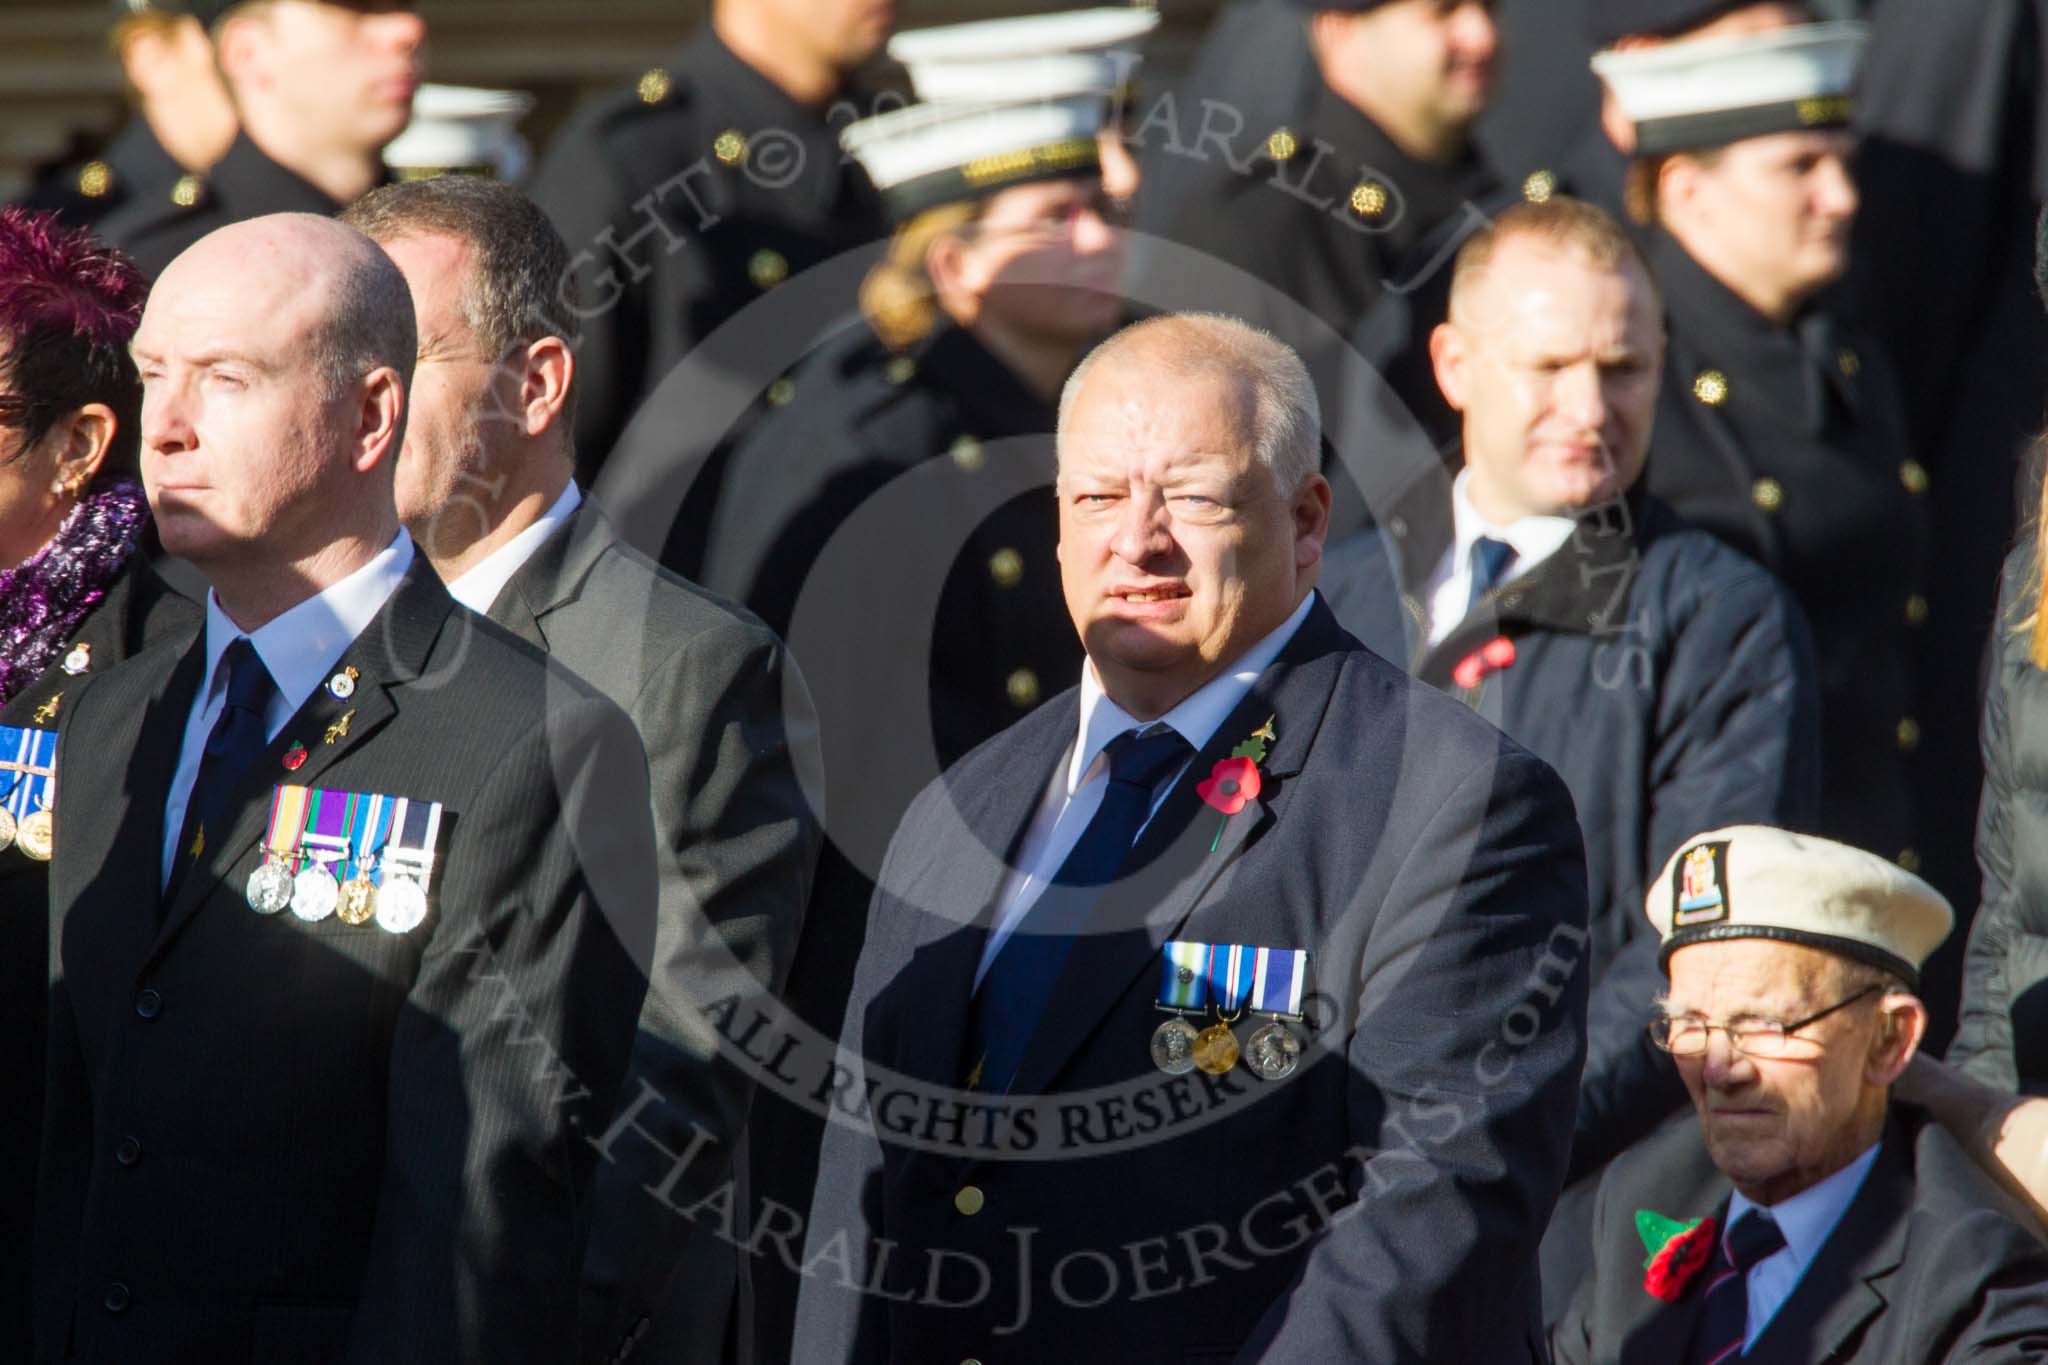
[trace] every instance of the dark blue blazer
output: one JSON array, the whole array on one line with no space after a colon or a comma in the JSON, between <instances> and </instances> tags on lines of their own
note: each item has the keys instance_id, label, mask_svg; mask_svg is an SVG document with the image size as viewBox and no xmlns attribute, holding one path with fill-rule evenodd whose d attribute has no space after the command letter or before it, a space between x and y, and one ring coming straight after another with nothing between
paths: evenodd
<instances>
[{"instance_id":1,"label":"dark blue blazer","mask_svg":"<svg viewBox=\"0 0 2048 1365\"><path fill-rule=\"evenodd\" d=\"M1066 693L971 753L920 796L891 843L841 1043L846 1068L810 1214L796 1359L815 1361L1369 1360L1377 1363L1541 1360L1534 1253L1564 1172L1584 1051L1586 886L1580 838L1568 792L1552 770L1460 705L1359 647L1321 603L1167 796L1071 956L1010 1096L964 1091L972 980L1016 845L1077 731L1077 693ZM1308 950L1310 991L1302 1065L1288 1080L1161 1074L1149 1060L1162 944L1170 939ZM1275 733L1257 798L1228 820L1200 803L1195 784L1270 716Z\"/></svg>"}]
</instances>

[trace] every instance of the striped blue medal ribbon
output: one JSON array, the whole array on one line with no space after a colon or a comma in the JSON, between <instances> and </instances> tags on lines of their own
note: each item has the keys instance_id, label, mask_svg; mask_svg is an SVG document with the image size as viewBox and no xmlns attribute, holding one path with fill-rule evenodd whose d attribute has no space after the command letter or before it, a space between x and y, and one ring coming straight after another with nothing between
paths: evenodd
<instances>
[{"instance_id":1,"label":"striped blue medal ribbon","mask_svg":"<svg viewBox=\"0 0 2048 1365\"><path fill-rule=\"evenodd\" d=\"M393 934L406 934L424 922L428 911L429 890L444 811L442 804L401 797L390 801L389 834L385 840L375 914L379 927Z\"/></svg>"},{"instance_id":2,"label":"striped blue medal ribbon","mask_svg":"<svg viewBox=\"0 0 2048 1365\"><path fill-rule=\"evenodd\" d=\"M56 731L27 727L0 727L0 778L0 851L14 844L28 857L47 862L53 847L51 810L54 803L55 757L58 735Z\"/></svg>"},{"instance_id":3,"label":"striped blue medal ribbon","mask_svg":"<svg viewBox=\"0 0 2048 1365\"><path fill-rule=\"evenodd\" d=\"M367 923L376 913L381 873L378 867L380 853L388 840L394 799L379 793L352 797L346 834L349 841L349 856L346 867L347 880L341 886L336 913L346 923L356 927Z\"/></svg>"}]
</instances>

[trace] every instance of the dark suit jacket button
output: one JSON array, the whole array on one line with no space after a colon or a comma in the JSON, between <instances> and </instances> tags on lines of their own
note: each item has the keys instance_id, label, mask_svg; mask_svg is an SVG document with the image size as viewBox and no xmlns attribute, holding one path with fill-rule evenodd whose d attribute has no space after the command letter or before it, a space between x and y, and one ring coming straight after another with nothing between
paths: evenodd
<instances>
[{"instance_id":1,"label":"dark suit jacket button","mask_svg":"<svg viewBox=\"0 0 2048 1365\"><path fill-rule=\"evenodd\" d=\"M153 1020L161 1013L163 1001L160 993L154 989L144 989L138 993L135 1002L135 1012L145 1020Z\"/></svg>"},{"instance_id":2,"label":"dark suit jacket button","mask_svg":"<svg viewBox=\"0 0 2048 1365\"><path fill-rule=\"evenodd\" d=\"M109 1285L104 1293L103 1305L109 1313L120 1313L126 1310L131 1300L130 1289L124 1284L116 1282Z\"/></svg>"},{"instance_id":3,"label":"dark suit jacket button","mask_svg":"<svg viewBox=\"0 0 2048 1365\"><path fill-rule=\"evenodd\" d=\"M115 1158L121 1166L133 1166L140 1160L142 1153L142 1144L135 1136L126 1136L118 1143L115 1152Z\"/></svg>"}]
</instances>

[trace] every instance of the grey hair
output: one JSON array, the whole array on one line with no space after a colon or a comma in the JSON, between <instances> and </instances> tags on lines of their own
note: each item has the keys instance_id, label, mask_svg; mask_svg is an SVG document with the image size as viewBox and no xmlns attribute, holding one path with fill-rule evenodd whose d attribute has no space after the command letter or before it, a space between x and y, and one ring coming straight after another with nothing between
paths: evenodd
<instances>
[{"instance_id":1,"label":"grey hair","mask_svg":"<svg viewBox=\"0 0 2048 1365\"><path fill-rule=\"evenodd\" d=\"M1096 346L1073 371L1062 390L1058 413L1058 444L1063 447L1072 406L1091 371L1102 362L1141 356L1177 379L1224 376L1238 384L1249 409L1255 458L1272 472L1281 497L1289 497L1320 469L1321 422L1319 401L1307 370L1296 351L1269 333L1230 315L1198 312L1165 314L1125 327Z\"/></svg>"},{"instance_id":2,"label":"grey hair","mask_svg":"<svg viewBox=\"0 0 2048 1365\"><path fill-rule=\"evenodd\" d=\"M416 322L411 295L404 277L387 255L368 241L359 242L363 250L334 254L331 306L312 340L314 362L326 398L333 400L380 367L397 371L403 389L409 392L418 350Z\"/></svg>"}]
</instances>

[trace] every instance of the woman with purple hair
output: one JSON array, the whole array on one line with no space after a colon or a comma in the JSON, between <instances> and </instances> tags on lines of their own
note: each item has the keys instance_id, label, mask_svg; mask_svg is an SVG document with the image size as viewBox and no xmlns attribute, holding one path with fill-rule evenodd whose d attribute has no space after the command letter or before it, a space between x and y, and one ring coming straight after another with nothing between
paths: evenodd
<instances>
[{"instance_id":1,"label":"woman with purple hair","mask_svg":"<svg viewBox=\"0 0 2048 1365\"><path fill-rule=\"evenodd\" d=\"M152 571L145 543L149 514L137 473L141 387L127 349L146 295L146 284L129 260L84 233L65 230L53 215L0 210L0 708L0 724L52 726L67 681L125 657L164 624L167 590ZM177 598L169 609L182 617L189 604Z\"/></svg>"},{"instance_id":2,"label":"woman with purple hair","mask_svg":"<svg viewBox=\"0 0 2048 1365\"><path fill-rule=\"evenodd\" d=\"M154 571L155 545L137 472L141 387L126 347L140 317L147 286L130 261L84 233L65 230L54 215L0 209L0 727L0 763L19 762L23 729L56 729L66 691L198 615L198 607L169 588ZM47 984L47 845L14 792L25 774L0 768L0 833L0 944L0 1069L0 1227L25 1230L31 1222L42 1102L43 1019ZM0 1242L0 1360L26 1359L28 1237L11 1235Z\"/></svg>"}]
</instances>

